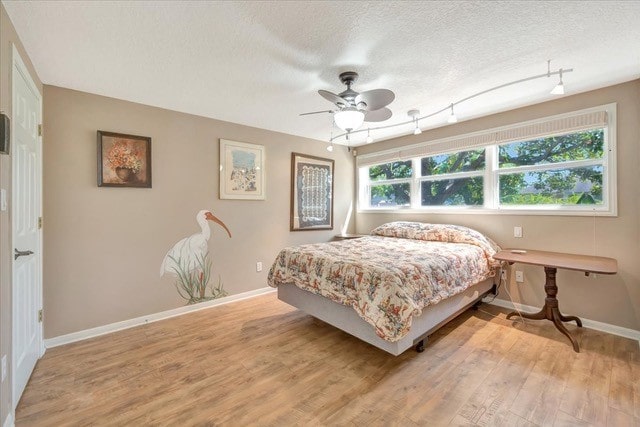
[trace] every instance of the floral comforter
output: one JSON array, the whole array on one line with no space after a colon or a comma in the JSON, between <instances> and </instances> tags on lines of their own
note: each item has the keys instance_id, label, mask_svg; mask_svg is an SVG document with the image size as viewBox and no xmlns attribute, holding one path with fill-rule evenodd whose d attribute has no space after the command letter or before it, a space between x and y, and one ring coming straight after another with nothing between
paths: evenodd
<instances>
[{"instance_id":1,"label":"floral comforter","mask_svg":"<svg viewBox=\"0 0 640 427\"><path fill-rule=\"evenodd\" d=\"M285 248L279 254L269 272L268 283L273 287L283 284L294 284L300 288L328 298L338 303L352 307L362 318L373 326L380 337L391 342L398 341L407 334L411 326L413 316L419 316L423 308L464 291L468 287L495 275L495 270L500 264L491 257L500 249L495 243L481 233L461 226L404 222L393 222L374 229L371 236L355 239Z\"/></svg>"}]
</instances>

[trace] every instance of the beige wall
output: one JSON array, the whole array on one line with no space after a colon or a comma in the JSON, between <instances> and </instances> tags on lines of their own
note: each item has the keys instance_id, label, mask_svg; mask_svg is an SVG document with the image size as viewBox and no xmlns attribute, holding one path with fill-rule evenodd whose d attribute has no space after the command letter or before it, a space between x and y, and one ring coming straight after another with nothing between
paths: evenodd
<instances>
[{"instance_id":1,"label":"beige wall","mask_svg":"<svg viewBox=\"0 0 640 427\"><path fill-rule=\"evenodd\" d=\"M6 155L0 155L0 188L7 190L9 201L9 210L0 213L0 356L6 355L10 365L11 355L11 243L10 211L11 203L11 157ZM28 57L2 4L0 2L0 110L11 118L12 112L11 77L12 71L12 45L16 46L32 77L38 89L42 94L42 85ZM11 386L12 374L10 371L7 378L0 386L0 424L4 423L6 417L11 411Z\"/></svg>"},{"instance_id":2,"label":"beige wall","mask_svg":"<svg viewBox=\"0 0 640 427\"><path fill-rule=\"evenodd\" d=\"M230 240L220 227L212 223L212 236L209 243L215 278L219 274L229 295L265 287L268 269L282 246L330 240L344 222L353 196L353 157L343 147L328 153L326 143L50 86L45 86L44 129L46 140L44 152L44 332L48 338L182 306L186 303L178 295L170 277L159 278L160 265L166 252L180 239L200 231L194 216L200 209L209 209L227 224L233 236ZM292 151L335 159L335 192L334 231L289 232L290 188L290 165ZM96 187L96 132L101 130L148 136L152 138L153 189ZM266 149L266 201L219 200L218 195L219 138L264 145ZM255 271L257 261L263 261L264 269L260 274Z\"/></svg>"},{"instance_id":3,"label":"beige wall","mask_svg":"<svg viewBox=\"0 0 640 427\"><path fill-rule=\"evenodd\" d=\"M623 84L502 113L424 132L417 136L411 135L358 148L358 154L364 154L405 145L462 134L609 103L617 102L617 117L618 217L577 217L508 215L356 213L357 232L366 233L379 224L394 220L411 220L465 225L486 233L504 247L536 249L613 257L618 260L619 271L618 275L589 278L578 272L559 271L558 278L561 311L593 320L640 331L640 196L640 79ZM525 271L525 284L510 283L508 288L515 302L540 307L544 302L544 274L541 267L516 265L517 269ZM523 226L524 238L513 238L513 226ZM498 297L509 299L503 290Z\"/></svg>"}]
</instances>

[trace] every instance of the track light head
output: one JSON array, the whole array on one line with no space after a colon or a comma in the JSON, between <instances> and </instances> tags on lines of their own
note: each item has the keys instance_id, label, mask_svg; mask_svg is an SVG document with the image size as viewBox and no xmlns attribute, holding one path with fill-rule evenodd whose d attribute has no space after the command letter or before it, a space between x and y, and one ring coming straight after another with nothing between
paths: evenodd
<instances>
[{"instance_id":1,"label":"track light head","mask_svg":"<svg viewBox=\"0 0 640 427\"><path fill-rule=\"evenodd\" d=\"M564 95L565 93L562 77L563 71L561 68L559 71L559 77L560 79L558 84L554 87L550 93L554 95Z\"/></svg>"},{"instance_id":2,"label":"track light head","mask_svg":"<svg viewBox=\"0 0 640 427\"><path fill-rule=\"evenodd\" d=\"M448 118L447 122L450 123L455 123L458 121L456 116L454 112L454 104L452 103L450 107L450 115Z\"/></svg>"},{"instance_id":3,"label":"track light head","mask_svg":"<svg viewBox=\"0 0 640 427\"><path fill-rule=\"evenodd\" d=\"M418 135L422 133L422 131L419 127L418 122L420 111L416 109L412 109L414 110L410 110L407 112L408 116L412 118L415 124L414 135Z\"/></svg>"}]
</instances>

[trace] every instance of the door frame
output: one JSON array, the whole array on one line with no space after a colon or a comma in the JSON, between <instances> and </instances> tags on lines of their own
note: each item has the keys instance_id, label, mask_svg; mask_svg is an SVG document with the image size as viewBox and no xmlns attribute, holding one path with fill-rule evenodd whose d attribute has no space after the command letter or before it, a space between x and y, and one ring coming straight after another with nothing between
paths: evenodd
<instances>
[{"instance_id":1,"label":"door frame","mask_svg":"<svg viewBox=\"0 0 640 427\"><path fill-rule=\"evenodd\" d=\"M39 105L37 122L41 125L43 116L43 98L35 83L28 69L14 44L12 44L12 65L11 80L12 118L16 118L16 106L14 101L16 89L16 78L18 73L23 77L28 87L35 95ZM15 338L14 334L15 318L14 281L13 277L15 260L11 259L11 317L12 321L11 332L11 359L10 363L11 381L11 392L12 412L16 410L19 398L15 394L15 379L14 370L16 366ZM39 310L43 310L43 240L42 227L38 232L38 265L36 289L36 299ZM16 189L16 170L15 165L16 157L14 152L11 157L11 218L10 222L11 230L11 245L10 256L13 258L14 238L15 205L13 202ZM39 210L36 215L42 218L43 202L43 182L42 135L37 136L37 153L38 157L37 170L39 193ZM39 345L39 357L43 356L46 349L43 338L43 323L38 321L37 332L37 337ZM11 146L15 147L15 120L11 121Z\"/></svg>"}]
</instances>

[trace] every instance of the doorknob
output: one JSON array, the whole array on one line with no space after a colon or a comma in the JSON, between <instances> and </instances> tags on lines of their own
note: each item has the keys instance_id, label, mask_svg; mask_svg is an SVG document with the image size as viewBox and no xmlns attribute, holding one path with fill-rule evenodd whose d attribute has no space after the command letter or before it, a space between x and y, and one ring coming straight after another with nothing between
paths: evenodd
<instances>
[{"instance_id":1,"label":"doorknob","mask_svg":"<svg viewBox=\"0 0 640 427\"><path fill-rule=\"evenodd\" d=\"M25 251L20 251L14 248L14 260L16 260L21 256L27 256L33 254L34 252L29 250Z\"/></svg>"}]
</instances>

